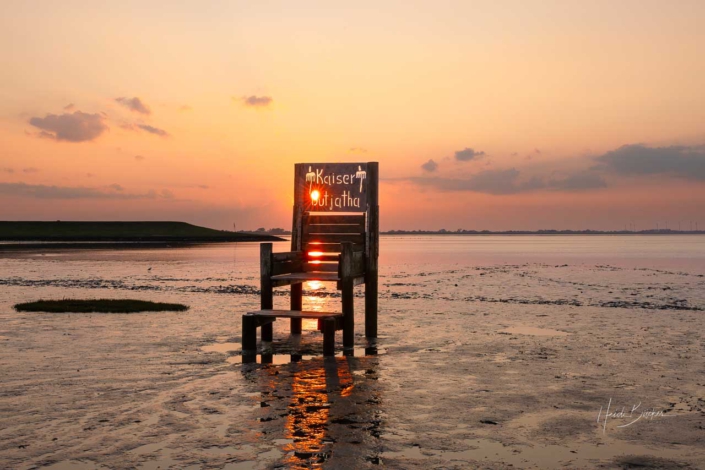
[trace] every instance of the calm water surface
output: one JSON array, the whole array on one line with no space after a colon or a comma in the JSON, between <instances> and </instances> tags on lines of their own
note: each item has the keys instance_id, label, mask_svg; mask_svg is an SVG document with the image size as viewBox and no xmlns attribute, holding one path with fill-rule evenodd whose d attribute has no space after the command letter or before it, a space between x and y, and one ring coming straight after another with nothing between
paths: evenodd
<instances>
[{"instance_id":1,"label":"calm water surface","mask_svg":"<svg viewBox=\"0 0 705 470\"><path fill-rule=\"evenodd\" d=\"M604 264L627 267L664 268L688 268L701 269L705 267L705 235L633 236L615 235L593 236L549 236L527 235L505 236L417 235L381 236L380 263L381 270L390 265L403 264L441 265L456 264L471 265L535 263ZM44 252L0 252L0 258L23 258L42 257L79 260L98 259L109 261L124 260L187 261L208 263L246 264L258 263L259 243L228 243L163 249L97 250L73 250L69 248ZM274 251L289 251L289 241L274 243Z\"/></svg>"}]
</instances>

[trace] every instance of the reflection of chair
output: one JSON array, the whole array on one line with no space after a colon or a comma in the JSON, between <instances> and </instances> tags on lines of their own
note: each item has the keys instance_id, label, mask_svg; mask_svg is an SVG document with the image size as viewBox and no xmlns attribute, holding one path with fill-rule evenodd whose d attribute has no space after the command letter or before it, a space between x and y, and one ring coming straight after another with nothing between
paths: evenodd
<instances>
[{"instance_id":1,"label":"reflection of chair","mask_svg":"<svg viewBox=\"0 0 705 470\"><path fill-rule=\"evenodd\" d=\"M272 323L278 318L290 318L291 334L300 334L302 318L319 319L319 328L324 332L324 355L334 355L335 331L343 329L343 345L346 350L354 347L354 286L365 284L365 331L367 337L377 337L377 301L378 281L377 268L379 224L377 198L378 180L377 163L368 163L366 167L367 181L366 201L361 213L334 213L323 215L312 211L311 201L306 198L307 192L298 190L300 183L306 187L306 166L296 164L294 218L290 253L272 253L272 243L263 243L261 247L260 268L261 294L261 310L243 315L242 351L256 351L256 328L261 327L261 341L272 341ZM302 283L307 281L335 282L342 295L342 312L314 312L302 310ZM291 285L290 310L273 310L273 288Z\"/></svg>"}]
</instances>

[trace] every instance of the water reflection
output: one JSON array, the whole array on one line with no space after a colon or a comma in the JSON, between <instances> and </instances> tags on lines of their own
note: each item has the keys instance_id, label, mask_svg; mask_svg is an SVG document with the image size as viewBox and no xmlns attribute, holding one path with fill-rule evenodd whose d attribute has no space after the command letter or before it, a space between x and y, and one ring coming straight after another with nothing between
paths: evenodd
<instances>
[{"instance_id":1,"label":"water reflection","mask_svg":"<svg viewBox=\"0 0 705 470\"><path fill-rule=\"evenodd\" d=\"M345 467L354 467L353 459L362 465L369 457L378 455L379 412L377 408L380 400L377 385L378 356L372 354L375 350L374 345L368 348L355 350L360 356L319 357L271 355L271 364L267 354L261 355L262 364L243 364L243 374L251 380L255 378L262 402L257 412L262 427L261 435L275 442L283 443L278 447L285 455L280 463L285 467L298 469L321 468L326 464L341 464ZM291 362L277 366L276 356L288 357Z\"/></svg>"}]
</instances>

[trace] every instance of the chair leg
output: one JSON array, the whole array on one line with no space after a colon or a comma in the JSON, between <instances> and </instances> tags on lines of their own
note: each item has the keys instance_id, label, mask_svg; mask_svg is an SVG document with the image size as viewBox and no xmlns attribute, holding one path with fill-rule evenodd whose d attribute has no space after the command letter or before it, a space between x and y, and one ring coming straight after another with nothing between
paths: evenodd
<instances>
[{"instance_id":1,"label":"chair leg","mask_svg":"<svg viewBox=\"0 0 705 470\"><path fill-rule=\"evenodd\" d=\"M256 317L253 315L242 315L242 348L243 352L252 352L256 351L256 328L257 330L256 321Z\"/></svg>"},{"instance_id":2,"label":"chair leg","mask_svg":"<svg viewBox=\"0 0 705 470\"><path fill-rule=\"evenodd\" d=\"M342 289L342 299L343 321L343 345L345 349L350 349L354 348L354 294L352 280L345 280Z\"/></svg>"},{"instance_id":3,"label":"chair leg","mask_svg":"<svg viewBox=\"0 0 705 470\"><path fill-rule=\"evenodd\" d=\"M297 284L291 284L291 294L290 303L292 311L302 311L302 289L303 285L301 283ZM290 318L290 331L292 335L297 334L301 334L302 330L302 320L299 318Z\"/></svg>"},{"instance_id":4,"label":"chair leg","mask_svg":"<svg viewBox=\"0 0 705 470\"><path fill-rule=\"evenodd\" d=\"M378 299L378 280L376 271L368 274L365 284L365 334L367 338L377 338Z\"/></svg>"},{"instance_id":5,"label":"chair leg","mask_svg":"<svg viewBox=\"0 0 705 470\"><path fill-rule=\"evenodd\" d=\"M323 336L324 334L323 343L323 348L324 356L334 356L335 352L335 340L336 322L334 318L326 318L323 323Z\"/></svg>"},{"instance_id":6,"label":"chair leg","mask_svg":"<svg viewBox=\"0 0 705 470\"><path fill-rule=\"evenodd\" d=\"M262 243L260 246L260 261L261 309L265 310L269 309L273 309L273 287L271 279L273 272L272 243Z\"/></svg>"},{"instance_id":7,"label":"chair leg","mask_svg":"<svg viewBox=\"0 0 705 470\"><path fill-rule=\"evenodd\" d=\"M273 339L273 322L271 322L261 326L261 341L266 342L271 342Z\"/></svg>"}]
</instances>

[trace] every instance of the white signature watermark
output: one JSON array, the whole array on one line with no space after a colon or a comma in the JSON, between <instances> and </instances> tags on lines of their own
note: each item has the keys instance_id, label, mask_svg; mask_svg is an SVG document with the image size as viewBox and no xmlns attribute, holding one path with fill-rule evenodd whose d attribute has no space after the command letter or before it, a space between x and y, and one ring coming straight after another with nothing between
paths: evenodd
<instances>
[{"instance_id":1,"label":"white signature watermark","mask_svg":"<svg viewBox=\"0 0 705 470\"><path fill-rule=\"evenodd\" d=\"M614 419L628 421L624 424L618 425L617 428L622 428L630 426L641 420L652 420L655 418L661 418L666 416L663 410L657 410L654 408L647 408L641 409L641 402L633 406L629 410L626 406L620 409L616 408L612 409L612 400L610 397L605 413L602 406L597 418L597 424L602 424L603 430L603 435L606 431L607 423L608 419Z\"/></svg>"}]
</instances>

